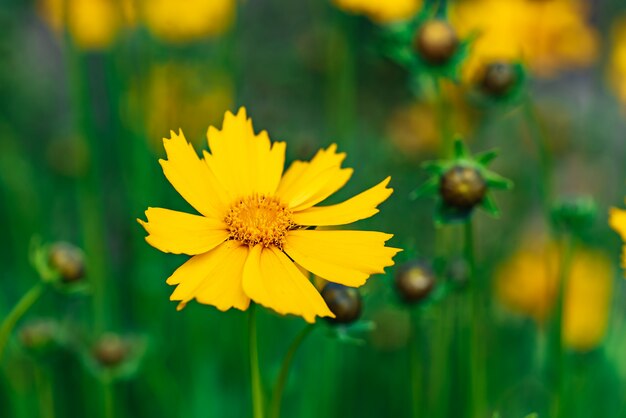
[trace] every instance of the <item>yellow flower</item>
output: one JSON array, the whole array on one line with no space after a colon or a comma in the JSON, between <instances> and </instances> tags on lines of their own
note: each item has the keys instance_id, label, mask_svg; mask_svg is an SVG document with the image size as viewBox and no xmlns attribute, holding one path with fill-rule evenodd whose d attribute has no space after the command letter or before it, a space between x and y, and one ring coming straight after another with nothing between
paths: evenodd
<instances>
[{"instance_id":1,"label":"yellow flower","mask_svg":"<svg viewBox=\"0 0 626 418\"><path fill-rule=\"evenodd\" d=\"M151 0L144 2L143 15L145 23L152 34L159 38L172 43L184 43L224 33L230 26L234 20L236 0L187 0L183 1L169 0Z\"/></svg>"},{"instance_id":2,"label":"yellow flower","mask_svg":"<svg viewBox=\"0 0 626 418\"><path fill-rule=\"evenodd\" d=\"M75 43L79 48L87 50L101 50L106 49L114 42L122 22L122 18L121 11L118 4L112 0L68 0L67 7L67 27Z\"/></svg>"},{"instance_id":3,"label":"yellow flower","mask_svg":"<svg viewBox=\"0 0 626 418\"><path fill-rule=\"evenodd\" d=\"M423 0L333 0L334 5L348 13L365 15L373 21L381 24L390 23L398 21L407 20L414 16L421 7Z\"/></svg>"},{"instance_id":4,"label":"yellow flower","mask_svg":"<svg viewBox=\"0 0 626 418\"><path fill-rule=\"evenodd\" d=\"M615 208L611 208L609 215L609 224L611 228L617 232L622 237L622 241L626 241L626 210ZM622 251L621 264L623 268L626 268L626 245L624 245Z\"/></svg>"},{"instance_id":5,"label":"yellow flower","mask_svg":"<svg viewBox=\"0 0 626 418\"><path fill-rule=\"evenodd\" d=\"M579 351L586 351L595 347L602 341L607 327L612 289L612 271L610 262L605 255L596 251L582 249L576 251L567 282L564 297L563 324L563 339L566 346ZM534 246L527 244L499 267L496 273L495 289L497 298L511 311L530 317L542 325L551 314L556 304L559 268L559 256L556 246L543 246L536 243Z\"/></svg>"},{"instance_id":6,"label":"yellow flower","mask_svg":"<svg viewBox=\"0 0 626 418\"><path fill-rule=\"evenodd\" d=\"M146 94L140 99L139 95L142 91L134 90L130 92L130 100L141 100L141 103L134 103L144 110L144 114L148 137L154 149L161 150L161 142L152 138L161 138L169 132L169 127L178 124L185 126L186 136L194 145L200 145L206 132L206 123L213 125L218 123L223 118L223 109L231 107L233 102L234 88L233 83L229 76L217 70L207 69L206 63L194 64L169 63L152 67L147 78Z\"/></svg>"},{"instance_id":7,"label":"yellow flower","mask_svg":"<svg viewBox=\"0 0 626 418\"><path fill-rule=\"evenodd\" d=\"M626 102L626 19L624 18L618 20L612 31L612 49L610 57L609 72L609 79L613 87L616 91L618 97L622 102Z\"/></svg>"},{"instance_id":8,"label":"yellow flower","mask_svg":"<svg viewBox=\"0 0 626 418\"><path fill-rule=\"evenodd\" d=\"M477 32L478 37L472 47L472 52L465 69L466 78L474 78L485 64L497 61L513 61L522 60L536 76L546 77L571 67L585 67L593 63L597 55L598 45L598 33L587 23L587 11L583 2L579 0L507 0L463 0L451 7L450 19L463 38Z\"/></svg>"},{"instance_id":9,"label":"yellow flower","mask_svg":"<svg viewBox=\"0 0 626 418\"><path fill-rule=\"evenodd\" d=\"M389 178L368 190L342 203L328 206L315 206L340 189L351 177L352 169L340 168L345 154L337 153L335 145L319 151L310 162L295 161L283 175L286 144L282 142L271 143L266 130L255 135L251 120L247 118L245 109L241 108L237 115L226 112L222 131L210 126L207 136L211 153L205 151L200 159L181 132L163 140L168 159L160 161L166 177L183 198L199 212L201 216L157 208L149 208L146 212L147 222L139 221L148 233L147 242L161 251L193 256L167 279L168 284L177 285L170 299L180 301L179 309L194 298L200 303L212 305L223 311L233 308L246 310L251 300L282 314L297 314L312 323L316 316L334 316L301 268L332 282L354 287L362 286L370 275L383 272L385 267L393 265L392 257L400 250L384 246L391 235L378 232L342 230L315 230L314 227L344 225L372 216L379 211L376 207L390 196Z\"/></svg>"}]
</instances>

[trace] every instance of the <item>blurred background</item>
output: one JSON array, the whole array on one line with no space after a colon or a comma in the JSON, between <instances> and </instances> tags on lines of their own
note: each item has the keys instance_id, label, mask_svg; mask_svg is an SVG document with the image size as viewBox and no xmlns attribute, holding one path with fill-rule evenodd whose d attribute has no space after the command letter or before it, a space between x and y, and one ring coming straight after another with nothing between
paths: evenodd
<instances>
[{"instance_id":1,"label":"blurred background","mask_svg":"<svg viewBox=\"0 0 626 418\"><path fill-rule=\"evenodd\" d=\"M267 130L273 140L287 141L287 160L310 159L320 147L335 143L348 154L344 165L356 169L352 181L335 197L338 202L391 175L394 194L381 207L381 213L357 226L395 234L390 244L404 249L386 275L374 276L363 289L362 326L338 327L322 322L298 351L284 394L283 417L523 417L534 412L551 417L557 367L563 417L626 417L625 292L620 265L621 240L608 224L609 207L624 205L626 170L626 4L620 0L461 0L448 2L447 19L468 48L445 74L424 63L406 65L392 43L402 43L403 21L420 22L442 9L442 2L407 0L184 0L46 0L36 1L0 0L0 294L0 320L5 318L21 297L41 279L34 254L46 243L69 242L84 251L86 288L68 292L50 287L18 322L0 361L0 417L243 417L251 415L246 313L193 304L178 313L165 280L186 258L157 251L144 242L145 232L136 221L148 206L191 210L164 178L157 159L164 157L161 139L180 127L198 151L207 148L205 134L209 125L221 126L224 111L246 106L257 130ZM474 215L477 268L473 286L481 312L470 317L464 307L469 294L458 226L446 227L443 250L433 220L435 201L411 193L429 177L419 165L442 157L441 144L447 134L461 134L472 151L500 150L491 169L514 182L514 190L494 193L502 214L498 220L478 210ZM555 331L550 327L559 292L559 240L550 216L554 203L581 196L592 196L598 215L577 237L564 293L561 367L555 366L550 340ZM260 310L259 346L264 383L269 389L291 341L304 325L302 319ZM398 267L415 258L438 265L437 285L447 288L420 304L403 304L393 286ZM518 97L475 97L479 68L502 61L519 63L525 73ZM469 377L463 353L468 351L468 333L475 339L473 355L482 372Z\"/></svg>"}]
</instances>

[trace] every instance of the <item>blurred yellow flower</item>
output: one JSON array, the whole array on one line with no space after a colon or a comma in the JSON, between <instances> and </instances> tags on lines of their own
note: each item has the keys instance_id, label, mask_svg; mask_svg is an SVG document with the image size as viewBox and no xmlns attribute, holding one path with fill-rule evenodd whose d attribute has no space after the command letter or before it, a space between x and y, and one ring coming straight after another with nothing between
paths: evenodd
<instances>
[{"instance_id":1,"label":"blurred yellow flower","mask_svg":"<svg viewBox=\"0 0 626 418\"><path fill-rule=\"evenodd\" d=\"M67 0L67 28L74 42L80 49L91 50L100 50L107 49L114 42L122 22L122 13L118 2L111 0Z\"/></svg>"},{"instance_id":2,"label":"blurred yellow flower","mask_svg":"<svg viewBox=\"0 0 626 418\"><path fill-rule=\"evenodd\" d=\"M154 36L171 43L184 43L222 34L230 27L234 19L236 4L235 0L187 0L183 1L169 0L151 0L143 2L143 16L145 23L149 30Z\"/></svg>"},{"instance_id":3,"label":"blurred yellow flower","mask_svg":"<svg viewBox=\"0 0 626 418\"><path fill-rule=\"evenodd\" d=\"M513 61L520 60L527 64L534 75L541 77L549 77L562 70L574 67L586 67L593 63L598 53L598 33L587 21L587 11L585 3L580 0L462 0L450 6L450 19L462 37L467 37L474 33L478 35L472 47L472 52L465 69L465 77L474 78L485 64L498 61Z\"/></svg>"},{"instance_id":4,"label":"blurred yellow flower","mask_svg":"<svg viewBox=\"0 0 626 418\"><path fill-rule=\"evenodd\" d=\"M393 110L387 122L386 131L389 139L403 154L409 158L413 156L422 158L424 154L434 154L440 146L440 139L441 135L439 128L437 104L432 101L425 101L402 105ZM460 100L459 96L450 89L443 88L450 100L447 117L451 120L450 125L455 127L455 133L467 138L472 129L472 121L468 111Z\"/></svg>"},{"instance_id":5,"label":"blurred yellow flower","mask_svg":"<svg viewBox=\"0 0 626 418\"><path fill-rule=\"evenodd\" d=\"M564 295L563 328L564 344L574 350L585 351L592 349L601 343L607 327L612 289L612 272L610 260L600 252L582 249L575 252ZM498 268L495 277L495 290L497 298L511 311L531 317L542 325L550 314L556 303L559 268L559 256L556 246L530 245L526 244Z\"/></svg>"},{"instance_id":6,"label":"blurred yellow flower","mask_svg":"<svg viewBox=\"0 0 626 418\"><path fill-rule=\"evenodd\" d=\"M169 63L152 67L146 81L145 97L141 98L141 107L145 115L146 132L149 138L163 138L169 131L172 126L185 126L187 136L194 145L200 145L206 132L206 124L215 125L220 122L223 116L223 109L232 107L234 94L234 85L228 75L217 70L209 70L205 64ZM151 145L156 149L161 149L161 141L151 140ZM139 94L138 90L130 93Z\"/></svg>"},{"instance_id":7,"label":"blurred yellow flower","mask_svg":"<svg viewBox=\"0 0 626 418\"><path fill-rule=\"evenodd\" d=\"M609 72L609 80L618 97L622 102L626 103L626 18L622 18L617 21L613 28L611 36L612 50L610 55Z\"/></svg>"},{"instance_id":8,"label":"blurred yellow flower","mask_svg":"<svg viewBox=\"0 0 626 418\"><path fill-rule=\"evenodd\" d=\"M622 241L626 241L626 210L615 208L611 208L609 215L609 223L610 227L618 233L622 239ZM622 250L621 263L622 267L626 269L626 245L624 245Z\"/></svg>"},{"instance_id":9,"label":"blurred yellow flower","mask_svg":"<svg viewBox=\"0 0 626 418\"><path fill-rule=\"evenodd\" d=\"M390 23L398 21L408 20L415 15L422 5L422 0L333 0L333 3L339 8L349 13L361 15L365 15L373 21L381 24Z\"/></svg>"},{"instance_id":10,"label":"blurred yellow flower","mask_svg":"<svg viewBox=\"0 0 626 418\"><path fill-rule=\"evenodd\" d=\"M352 169L340 168L346 154L337 154L335 145L319 151L310 162L295 161L284 174L285 142L271 142L266 130L255 135L251 120L247 118L245 109L241 108L238 114L226 113L222 131L210 126L207 136L211 153L204 151L201 159L181 132L163 140L168 160L160 160L165 176L186 201L199 212L202 216L158 208L149 208L146 212L147 222L139 221L148 233L147 242L161 251L193 256L167 279L168 284L177 286L170 299L180 301L179 310L194 298L201 303L212 305L221 310L235 309L246 310L252 300L279 313L302 316L307 322L314 322L316 316L333 316L320 294L299 267L330 281L353 287L360 287L372 274L384 272L385 267L393 265L393 257L399 250L384 245L393 236L379 232L340 230L317 230L310 227L343 225L373 216L378 211L377 206L391 195L392 189L387 188L390 178L342 203L328 206L315 206L343 187L352 174Z\"/></svg>"}]
</instances>

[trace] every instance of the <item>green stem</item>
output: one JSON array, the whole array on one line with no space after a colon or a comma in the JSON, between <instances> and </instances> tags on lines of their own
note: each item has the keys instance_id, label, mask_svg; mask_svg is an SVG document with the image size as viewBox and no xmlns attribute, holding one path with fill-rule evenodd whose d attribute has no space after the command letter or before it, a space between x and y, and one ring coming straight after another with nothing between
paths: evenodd
<instances>
[{"instance_id":1,"label":"green stem","mask_svg":"<svg viewBox=\"0 0 626 418\"><path fill-rule=\"evenodd\" d=\"M257 337L257 329L255 309L255 305L251 305L249 309L249 353L251 372L252 398L253 414L253 418L264 418L264 405L263 392L260 372L259 361Z\"/></svg>"},{"instance_id":2,"label":"green stem","mask_svg":"<svg viewBox=\"0 0 626 418\"><path fill-rule=\"evenodd\" d=\"M35 382L37 389L38 400L40 409L40 418L55 418L54 406L53 389L49 372L48 370L43 370L37 363L34 367Z\"/></svg>"},{"instance_id":3,"label":"green stem","mask_svg":"<svg viewBox=\"0 0 626 418\"><path fill-rule=\"evenodd\" d=\"M113 418L116 416L114 411L115 407L114 392L113 383L111 379L105 379L107 380L102 382L102 389L104 410L104 418Z\"/></svg>"},{"instance_id":4,"label":"green stem","mask_svg":"<svg viewBox=\"0 0 626 418\"><path fill-rule=\"evenodd\" d=\"M14 327L19 320L36 301L42 294L45 286L43 282L38 282L25 294L23 296L3 321L0 327L0 360L1 360L4 348Z\"/></svg>"},{"instance_id":5,"label":"green stem","mask_svg":"<svg viewBox=\"0 0 626 418\"><path fill-rule=\"evenodd\" d=\"M531 140L533 141L538 153L540 165L539 169L540 173L540 191L543 209L548 222L550 218L552 187L552 181L551 177L552 167L552 159L550 154L547 135L539 120L536 110L530 99L527 99L523 106L524 115Z\"/></svg>"},{"instance_id":6,"label":"green stem","mask_svg":"<svg viewBox=\"0 0 626 418\"><path fill-rule=\"evenodd\" d=\"M450 124L450 114L451 110L447 102L444 94L442 90L440 79L434 77L433 82L435 91L436 109L436 116L440 134L440 155L444 158L452 157L453 153L453 133Z\"/></svg>"},{"instance_id":7,"label":"green stem","mask_svg":"<svg viewBox=\"0 0 626 418\"><path fill-rule=\"evenodd\" d=\"M292 342L283 360L278 378L277 378L271 400L269 415L270 418L280 418L281 403L282 397L289 373L295 354L302 343L314 328L314 324L310 324L301 331Z\"/></svg>"},{"instance_id":8,"label":"green stem","mask_svg":"<svg viewBox=\"0 0 626 418\"><path fill-rule=\"evenodd\" d=\"M414 312L411 312L411 333L409 339L409 362L411 381L411 399L413 418L420 418L421 380L421 367L419 359L418 334L418 328L417 330L418 321Z\"/></svg>"},{"instance_id":9,"label":"green stem","mask_svg":"<svg viewBox=\"0 0 626 418\"><path fill-rule=\"evenodd\" d=\"M551 335L551 363L553 368L553 385L552 416L556 418L564 417L564 399L565 395L564 386L564 369L563 365L564 359L564 353L562 333L563 333L563 314L564 300L567 283L570 273L572 264L574 249L574 242L573 237L568 234L564 239L562 246L562 253L558 281L558 286L557 301L555 309Z\"/></svg>"},{"instance_id":10,"label":"green stem","mask_svg":"<svg viewBox=\"0 0 626 418\"><path fill-rule=\"evenodd\" d=\"M484 362L482 356L481 341L485 340L481 330L483 329L482 302L479 283L477 283L475 254L474 243L474 233L471 218L464 225L464 233L465 237L464 244L464 256L467 264L468 270L469 302L470 332L469 338L470 346L468 351L469 357L468 361L469 369L467 390L469 391L469 413L471 417L485 416L484 405L485 387Z\"/></svg>"}]
</instances>

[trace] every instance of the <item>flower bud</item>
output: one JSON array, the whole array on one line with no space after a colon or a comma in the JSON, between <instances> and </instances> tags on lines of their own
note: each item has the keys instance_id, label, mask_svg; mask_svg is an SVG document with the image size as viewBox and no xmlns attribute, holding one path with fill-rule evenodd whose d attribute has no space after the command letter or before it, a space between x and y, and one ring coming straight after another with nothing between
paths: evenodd
<instances>
[{"instance_id":1,"label":"flower bud","mask_svg":"<svg viewBox=\"0 0 626 418\"><path fill-rule=\"evenodd\" d=\"M434 287L435 283L435 278L433 270L427 263L419 261L412 261L405 264L399 268L395 276L395 286L398 293L404 302L409 303L415 303L424 299L430 294Z\"/></svg>"},{"instance_id":2,"label":"flower bud","mask_svg":"<svg viewBox=\"0 0 626 418\"><path fill-rule=\"evenodd\" d=\"M451 168L441 176L439 191L442 199L447 206L464 211L469 211L482 201L487 192L487 183L476 168L460 166L458 165Z\"/></svg>"},{"instance_id":3,"label":"flower bud","mask_svg":"<svg viewBox=\"0 0 626 418\"><path fill-rule=\"evenodd\" d=\"M594 199L589 196L579 196L570 198L562 198L556 202L552 209L552 219L555 226L560 229L571 232L579 232L591 226L595 220L597 215L597 205Z\"/></svg>"},{"instance_id":4,"label":"flower bud","mask_svg":"<svg viewBox=\"0 0 626 418\"><path fill-rule=\"evenodd\" d=\"M362 301L360 293L357 289L334 283L327 283L324 287L321 293L322 297L331 311L335 314L335 318L327 318L328 321L335 324L349 324L356 321L360 317L362 310Z\"/></svg>"},{"instance_id":5,"label":"flower bud","mask_svg":"<svg viewBox=\"0 0 626 418\"><path fill-rule=\"evenodd\" d=\"M424 23L418 31L414 39L414 47L422 59L428 63L434 65L443 65L454 55L458 48L459 42L457 35L453 27L444 21L435 19Z\"/></svg>"},{"instance_id":6,"label":"flower bud","mask_svg":"<svg viewBox=\"0 0 626 418\"><path fill-rule=\"evenodd\" d=\"M26 324L20 328L18 335L19 341L24 348L30 351L37 352L42 352L55 345L58 337L59 329L58 323L52 319L37 319Z\"/></svg>"},{"instance_id":7,"label":"flower bud","mask_svg":"<svg viewBox=\"0 0 626 418\"><path fill-rule=\"evenodd\" d=\"M518 80L517 74L513 65L507 62L494 62L485 66L481 77L479 81L480 87L487 94L494 96L503 96L508 93Z\"/></svg>"},{"instance_id":8,"label":"flower bud","mask_svg":"<svg viewBox=\"0 0 626 418\"><path fill-rule=\"evenodd\" d=\"M50 247L48 258L48 262L51 268L58 273L62 282L67 283L74 283L79 281L85 277L85 264L83 252L78 248L71 244L64 242L57 242Z\"/></svg>"},{"instance_id":9,"label":"flower bud","mask_svg":"<svg viewBox=\"0 0 626 418\"><path fill-rule=\"evenodd\" d=\"M112 333L106 333L100 337L92 347L92 354L95 360L102 366L108 368L113 368L122 364L128 357L130 350L129 344L119 335Z\"/></svg>"}]
</instances>

